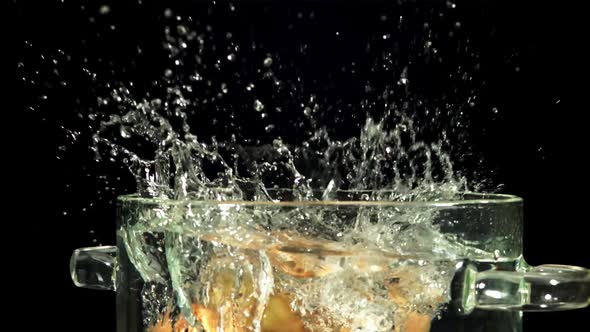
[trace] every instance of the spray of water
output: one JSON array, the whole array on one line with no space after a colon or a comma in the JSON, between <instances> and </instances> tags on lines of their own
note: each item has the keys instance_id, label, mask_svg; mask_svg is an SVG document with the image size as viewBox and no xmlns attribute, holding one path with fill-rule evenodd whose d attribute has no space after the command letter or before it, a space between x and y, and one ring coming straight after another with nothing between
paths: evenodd
<instances>
[{"instance_id":1,"label":"spray of water","mask_svg":"<svg viewBox=\"0 0 590 332\"><path fill-rule=\"evenodd\" d=\"M444 61L444 43L453 44L452 34L459 34L460 24L434 27L439 13L450 14L455 4L406 17L403 4L378 16L382 26L363 40L336 25L328 35L313 39L310 29L324 12L312 10L288 11L284 42L278 41L261 26L253 36L219 18L225 14L236 15L236 6L222 7L210 3L199 18L181 17L168 8L163 12L165 69L145 87L131 81L101 81L86 67L98 97L82 118L90 120L91 149L97 161L109 160L126 166L135 179L138 196L166 201L332 201L342 199L342 192L354 193L347 200L431 201L452 199L477 185L455 167L456 146L466 141L457 131L465 128L466 110L476 102L469 72L459 66L449 76L461 83L436 98L421 92L419 75L411 76L417 62L426 70ZM143 293L145 326L160 326L163 312L174 313L206 332L241 323L250 331L265 331L265 313L283 302L300 317L307 317L303 324L308 331L332 331L344 327L358 331L398 331L414 312L428 322L448 299L453 260L478 250L442 234L434 223L434 211L397 211L363 208L347 218L308 207L264 211L246 208L223 212L214 204L211 209L192 209L190 204L173 206L133 210L135 221L120 231L131 260L145 282ZM350 45L363 45L359 54L337 47L344 38L350 38ZM323 58L323 52L333 46L337 52ZM448 30L448 40L435 33ZM245 5L242 14L248 16L252 9ZM71 136L78 138L80 131L70 130ZM101 7L101 16L111 11ZM215 317L215 327L206 317ZM273 40L278 47L267 46Z\"/></svg>"}]
</instances>

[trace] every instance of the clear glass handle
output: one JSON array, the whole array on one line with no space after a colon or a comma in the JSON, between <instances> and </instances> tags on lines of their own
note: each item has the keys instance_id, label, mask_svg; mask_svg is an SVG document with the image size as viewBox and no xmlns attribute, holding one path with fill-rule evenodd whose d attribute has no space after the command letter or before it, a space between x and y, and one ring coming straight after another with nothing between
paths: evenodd
<instances>
[{"instance_id":1,"label":"clear glass handle","mask_svg":"<svg viewBox=\"0 0 590 332\"><path fill-rule=\"evenodd\" d=\"M117 247L113 246L101 246L99 247L93 247L76 249L71 256L70 267L71 278L76 286L85 288L107 290L116 290L116 285Z\"/></svg>"},{"instance_id":2,"label":"clear glass handle","mask_svg":"<svg viewBox=\"0 0 590 332\"><path fill-rule=\"evenodd\" d=\"M584 308L590 304L590 270L580 267L560 265L544 265L530 268L525 271L498 271L492 270L479 272L471 265L464 270L463 289L461 300L462 311L467 314L474 309L534 311L552 311Z\"/></svg>"}]
</instances>

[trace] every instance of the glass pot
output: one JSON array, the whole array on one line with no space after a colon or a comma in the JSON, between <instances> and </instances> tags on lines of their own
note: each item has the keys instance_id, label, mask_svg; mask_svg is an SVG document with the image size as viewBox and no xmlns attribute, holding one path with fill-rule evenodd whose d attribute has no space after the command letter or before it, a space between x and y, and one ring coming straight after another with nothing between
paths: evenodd
<instances>
[{"instance_id":1,"label":"glass pot","mask_svg":"<svg viewBox=\"0 0 590 332\"><path fill-rule=\"evenodd\" d=\"M74 250L70 265L73 282L80 287L113 290L117 293L117 332L198 331L462 331L480 332L522 331L521 319L523 311L549 311L581 308L590 304L590 272L585 268L560 265L528 266L522 256L522 199L511 195L464 193L449 201L394 201L382 192L378 200L364 192L340 191L333 200L296 201L291 191L275 191L271 200L235 201L180 201L142 198L134 195L119 197L117 245Z\"/></svg>"}]
</instances>

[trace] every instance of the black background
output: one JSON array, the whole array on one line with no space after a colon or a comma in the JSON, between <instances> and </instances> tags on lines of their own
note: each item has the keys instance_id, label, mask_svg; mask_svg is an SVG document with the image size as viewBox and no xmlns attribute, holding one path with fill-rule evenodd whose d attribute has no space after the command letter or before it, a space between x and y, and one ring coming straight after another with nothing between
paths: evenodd
<instances>
[{"instance_id":1,"label":"black background","mask_svg":"<svg viewBox=\"0 0 590 332\"><path fill-rule=\"evenodd\" d=\"M499 37L490 41L490 52L504 56L518 50L517 58L504 57L503 63L513 61L520 69L518 74L506 73L503 68L491 68L486 77L490 84L486 95L500 108L500 115L490 122L487 115L473 119L475 130L481 129L482 135L473 137L478 148L496 170L497 182L505 184L501 191L522 196L525 200L525 257L530 264L556 263L588 266L587 188L589 188L587 157L586 95L588 90L582 31L578 25L577 9L563 2L515 1L480 1L465 4L466 12L478 13L472 21L481 20L481 28L484 33L491 23L499 32ZM114 293L75 288L70 280L68 268L70 251L79 247L114 243L114 210L109 201L116 195L133 191L133 183L125 178L110 184L116 190L103 192L98 200L92 198L105 186L104 181L83 174L107 174L114 178L123 172L114 166L90 164L89 152L81 150L60 155L59 149L65 138L59 125L66 124L79 107L69 95L50 94L47 101L38 98L44 88L23 83L22 76L30 77L31 72L16 71L16 121L3 123L11 136L7 143L7 162L16 169L6 176L19 202L7 208L18 211L3 221L17 228L6 236L18 262L13 285L20 294L17 298L19 311L25 318L25 324L34 330L38 325L64 331L113 331L115 318ZM58 1L12 1L10 13L18 19L15 25L17 63L42 63L33 56L62 48L73 54L131 54L126 38L131 37L149 41L151 35L161 36L160 27L147 18L149 9L137 13L134 6L125 3L112 7L118 31L105 41L83 46L80 40L87 39L89 27L87 14L67 0L63 3ZM524 314L526 331L549 330L587 330L589 310L585 309L568 312ZM93 94L81 83L80 88L66 91L90 98ZM85 81L74 74L65 73L73 84ZM100 2L80 1L96 12ZM25 41L32 42L34 49L25 46Z\"/></svg>"}]
</instances>

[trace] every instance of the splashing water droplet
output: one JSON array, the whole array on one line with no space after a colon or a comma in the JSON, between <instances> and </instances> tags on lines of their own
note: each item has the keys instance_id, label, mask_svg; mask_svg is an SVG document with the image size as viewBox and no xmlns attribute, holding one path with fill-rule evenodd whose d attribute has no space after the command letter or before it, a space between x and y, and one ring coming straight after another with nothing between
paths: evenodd
<instances>
[{"instance_id":1,"label":"splashing water droplet","mask_svg":"<svg viewBox=\"0 0 590 332\"><path fill-rule=\"evenodd\" d=\"M121 126L120 129L120 134L122 138L130 138L131 136L131 135L128 131L124 126Z\"/></svg>"},{"instance_id":2,"label":"splashing water droplet","mask_svg":"<svg viewBox=\"0 0 590 332\"><path fill-rule=\"evenodd\" d=\"M107 5L101 5L99 8L99 14L104 15L109 14L111 10L111 8Z\"/></svg>"},{"instance_id":3,"label":"splashing water droplet","mask_svg":"<svg viewBox=\"0 0 590 332\"><path fill-rule=\"evenodd\" d=\"M272 66L273 60L270 56L269 56L265 58L263 62L264 67L268 68Z\"/></svg>"},{"instance_id":4,"label":"splashing water droplet","mask_svg":"<svg viewBox=\"0 0 590 332\"><path fill-rule=\"evenodd\" d=\"M183 36L187 34L188 30L186 26L182 25L178 25L177 28L177 32L178 34Z\"/></svg>"},{"instance_id":5,"label":"splashing water droplet","mask_svg":"<svg viewBox=\"0 0 590 332\"><path fill-rule=\"evenodd\" d=\"M264 110L265 106L262 102L257 99L254 102L254 109L258 112L262 112Z\"/></svg>"}]
</instances>

